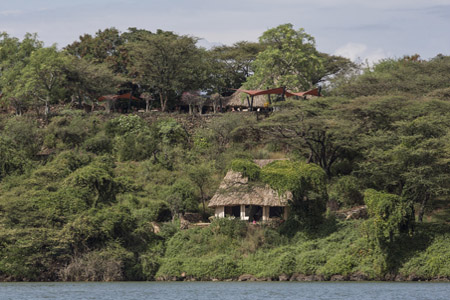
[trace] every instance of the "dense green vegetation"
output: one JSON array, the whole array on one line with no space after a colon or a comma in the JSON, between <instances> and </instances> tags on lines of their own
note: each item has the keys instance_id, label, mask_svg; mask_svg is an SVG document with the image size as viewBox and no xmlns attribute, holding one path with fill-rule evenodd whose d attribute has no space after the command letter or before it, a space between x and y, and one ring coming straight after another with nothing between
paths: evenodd
<instances>
[{"instance_id":1,"label":"dense green vegetation","mask_svg":"<svg viewBox=\"0 0 450 300\"><path fill-rule=\"evenodd\" d=\"M13 112L0 114L0 280L76 280L236 279L243 273L266 279L309 277L328 280L340 275L345 279L450 279L450 98L448 83L450 57L440 55L428 61L419 60L417 56L386 60L358 73L344 71L354 67L349 61L317 52L312 37L288 25L282 25L263 34L259 43L240 43L208 50L196 48L194 38L161 31L155 33L134 29L121 33L114 29L99 31L95 37L85 35L61 52L53 47L46 48L31 34L21 41L2 33L0 40L0 74L1 102L4 108L13 108ZM178 113L150 112L124 114L81 110L82 105L94 105L97 97L105 93L130 92L141 95L161 110L169 110L183 101L182 91L204 90L222 97L228 88L238 88L244 83L250 87L265 87L277 80L306 89L328 77L324 97L275 102L273 111L264 116L255 112L217 113L199 116ZM226 172L230 169L241 172L254 184L267 184L280 193L292 192L290 218L279 227L271 223L254 225L238 220L216 219L207 227L181 230L180 225L187 213L197 213L205 222L212 213L206 206ZM296 60L295 49L303 52L309 63L285 67L296 76L273 73L275 81L265 81L269 64L285 56ZM327 205L346 209L366 203L368 219L342 220ZM288 158L259 168L252 159ZM155 69L162 62L168 73L158 74ZM298 74L298 67L309 74Z\"/></svg>"}]
</instances>

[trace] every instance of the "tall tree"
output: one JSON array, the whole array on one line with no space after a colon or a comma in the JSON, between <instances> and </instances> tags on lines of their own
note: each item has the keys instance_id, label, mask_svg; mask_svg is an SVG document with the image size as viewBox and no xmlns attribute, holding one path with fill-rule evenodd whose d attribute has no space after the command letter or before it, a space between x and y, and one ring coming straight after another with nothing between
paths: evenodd
<instances>
[{"instance_id":1,"label":"tall tree","mask_svg":"<svg viewBox=\"0 0 450 300\"><path fill-rule=\"evenodd\" d=\"M245 85L248 88L255 88L285 86L290 89L296 90L303 89L308 89L312 87L314 74L322 68L322 62L315 47L315 41L313 37L305 32L302 28L295 30L292 24L284 24L266 31L259 39L261 44L265 45L265 50L259 53L253 64L254 71L254 75L249 77Z\"/></svg>"},{"instance_id":2,"label":"tall tree","mask_svg":"<svg viewBox=\"0 0 450 300\"><path fill-rule=\"evenodd\" d=\"M65 79L64 66L67 62L67 58L64 54L57 51L56 46L45 48L41 48L35 51L31 54L29 64L23 69L19 83L19 94L32 98L39 107L42 102L44 105L44 113L47 117L50 110L50 103L55 100L61 95L61 88Z\"/></svg>"},{"instance_id":3,"label":"tall tree","mask_svg":"<svg viewBox=\"0 0 450 300\"><path fill-rule=\"evenodd\" d=\"M66 77L66 87L71 95L72 101L76 100L81 108L83 101L92 104L95 99L103 95L116 93L121 83L125 81L123 77L115 74L104 64L93 64L82 58L70 57L64 67L64 73Z\"/></svg>"},{"instance_id":4,"label":"tall tree","mask_svg":"<svg viewBox=\"0 0 450 300\"><path fill-rule=\"evenodd\" d=\"M245 41L241 41L229 46L219 46L212 48L209 52L213 67L210 75L213 92L217 92L221 94L226 93L231 88L240 88L247 78L253 74L252 64L258 55L264 48L263 44Z\"/></svg>"},{"instance_id":5,"label":"tall tree","mask_svg":"<svg viewBox=\"0 0 450 300\"><path fill-rule=\"evenodd\" d=\"M0 92L2 96L0 99L0 103L8 105L13 105L17 115L21 114L28 104L28 100L21 92L19 85L23 70L29 63L32 52L42 47L43 43L37 39L37 35L26 34L22 41L10 36L4 32L0 34Z\"/></svg>"},{"instance_id":6,"label":"tall tree","mask_svg":"<svg viewBox=\"0 0 450 300\"><path fill-rule=\"evenodd\" d=\"M202 51L196 47L197 38L187 36L180 36L170 32L158 30L157 34L148 35L144 36L141 41L130 44L133 66L138 76L137 81L142 85L148 86L155 91L159 98L162 111L166 111L171 95L180 95L185 90L194 90L200 87L202 80Z\"/></svg>"},{"instance_id":7,"label":"tall tree","mask_svg":"<svg viewBox=\"0 0 450 300\"><path fill-rule=\"evenodd\" d=\"M264 121L255 128L261 131L268 140L274 143L285 146L288 150L293 151L303 156L307 162L311 162L321 166L330 178L333 174L333 169L336 164L340 162L353 159L357 150L356 144L357 134L357 128L353 121L341 118L339 110L336 110L337 107L333 100L312 100L308 102L290 102L286 103L283 109Z\"/></svg>"}]
</instances>

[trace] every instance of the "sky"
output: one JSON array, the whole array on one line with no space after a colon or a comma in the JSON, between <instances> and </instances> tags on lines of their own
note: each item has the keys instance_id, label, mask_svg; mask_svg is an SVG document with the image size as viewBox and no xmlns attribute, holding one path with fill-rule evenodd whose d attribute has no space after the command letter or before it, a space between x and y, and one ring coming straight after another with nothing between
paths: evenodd
<instances>
[{"instance_id":1,"label":"sky","mask_svg":"<svg viewBox=\"0 0 450 300\"><path fill-rule=\"evenodd\" d=\"M92 35L100 29L114 27L123 32L132 27L154 31L161 29L201 38L199 45L206 47L223 44L230 45L238 41L256 41L263 32L280 24L291 23L295 29L302 28L316 39L316 48L322 52L347 57L355 61L372 63L384 58L399 58L405 55L419 54L423 59L429 59L439 54L450 55L450 0L219 0L32 0L0 0L0 32L5 31L11 36L22 38L26 32L35 33L49 46L56 43L60 49L78 39L80 35L87 33Z\"/></svg>"}]
</instances>

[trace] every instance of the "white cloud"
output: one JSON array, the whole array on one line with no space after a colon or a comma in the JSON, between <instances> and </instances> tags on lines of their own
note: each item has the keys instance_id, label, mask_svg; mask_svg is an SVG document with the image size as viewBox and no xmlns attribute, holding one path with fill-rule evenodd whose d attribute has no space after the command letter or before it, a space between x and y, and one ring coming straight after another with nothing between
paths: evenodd
<instances>
[{"instance_id":1,"label":"white cloud","mask_svg":"<svg viewBox=\"0 0 450 300\"><path fill-rule=\"evenodd\" d=\"M363 63L367 61L371 65L377 62L390 56L384 50L380 48L374 49L369 48L367 45L359 43L350 42L340 47L336 50L334 54L348 58L355 62L359 63Z\"/></svg>"},{"instance_id":2,"label":"white cloud","mask_svg":"<svg viewBox=\"0 0 450 300\"><path fill-rule=\"evenodd\" d=\"M20 15L24 13L24 11L20 10L3 10L5 11L0 11L0 15L3 16L16 16Z\"/></svg>"}]
</instances>

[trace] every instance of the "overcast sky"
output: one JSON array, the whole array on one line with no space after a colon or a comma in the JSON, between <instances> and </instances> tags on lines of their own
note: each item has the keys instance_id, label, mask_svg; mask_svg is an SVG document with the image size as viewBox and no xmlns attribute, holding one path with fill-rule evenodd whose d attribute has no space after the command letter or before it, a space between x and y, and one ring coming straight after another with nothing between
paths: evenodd
<instances>
[{"instance_id":1,"label":"overcast sky","mask_svg":"<svg viewBox=\"0 0 450 300\"><path fill-rule=\"evenodd\" d=\"M218 44L231 44L240 40L257 41L258 37L266 30L281 24L292 23L296 29L302 27L306 32L315 37L317 48L323 52L345 56L355 60L359 59L373 61L383 58L396 58L417 53L423 58L431 58L440 53L450 55L450 0L202 0L13 0L0 0L0 31L5 31L12 36L22 38L26 32L37 33L47 46L57 43L60 48L76 40L84 33L94 34L97 30L113 27L125 32L130 26L153 31L160 29L173 31L179 34L188 34L204 39L199 43L206 47Z\"/></svg>"}]
</instances>

